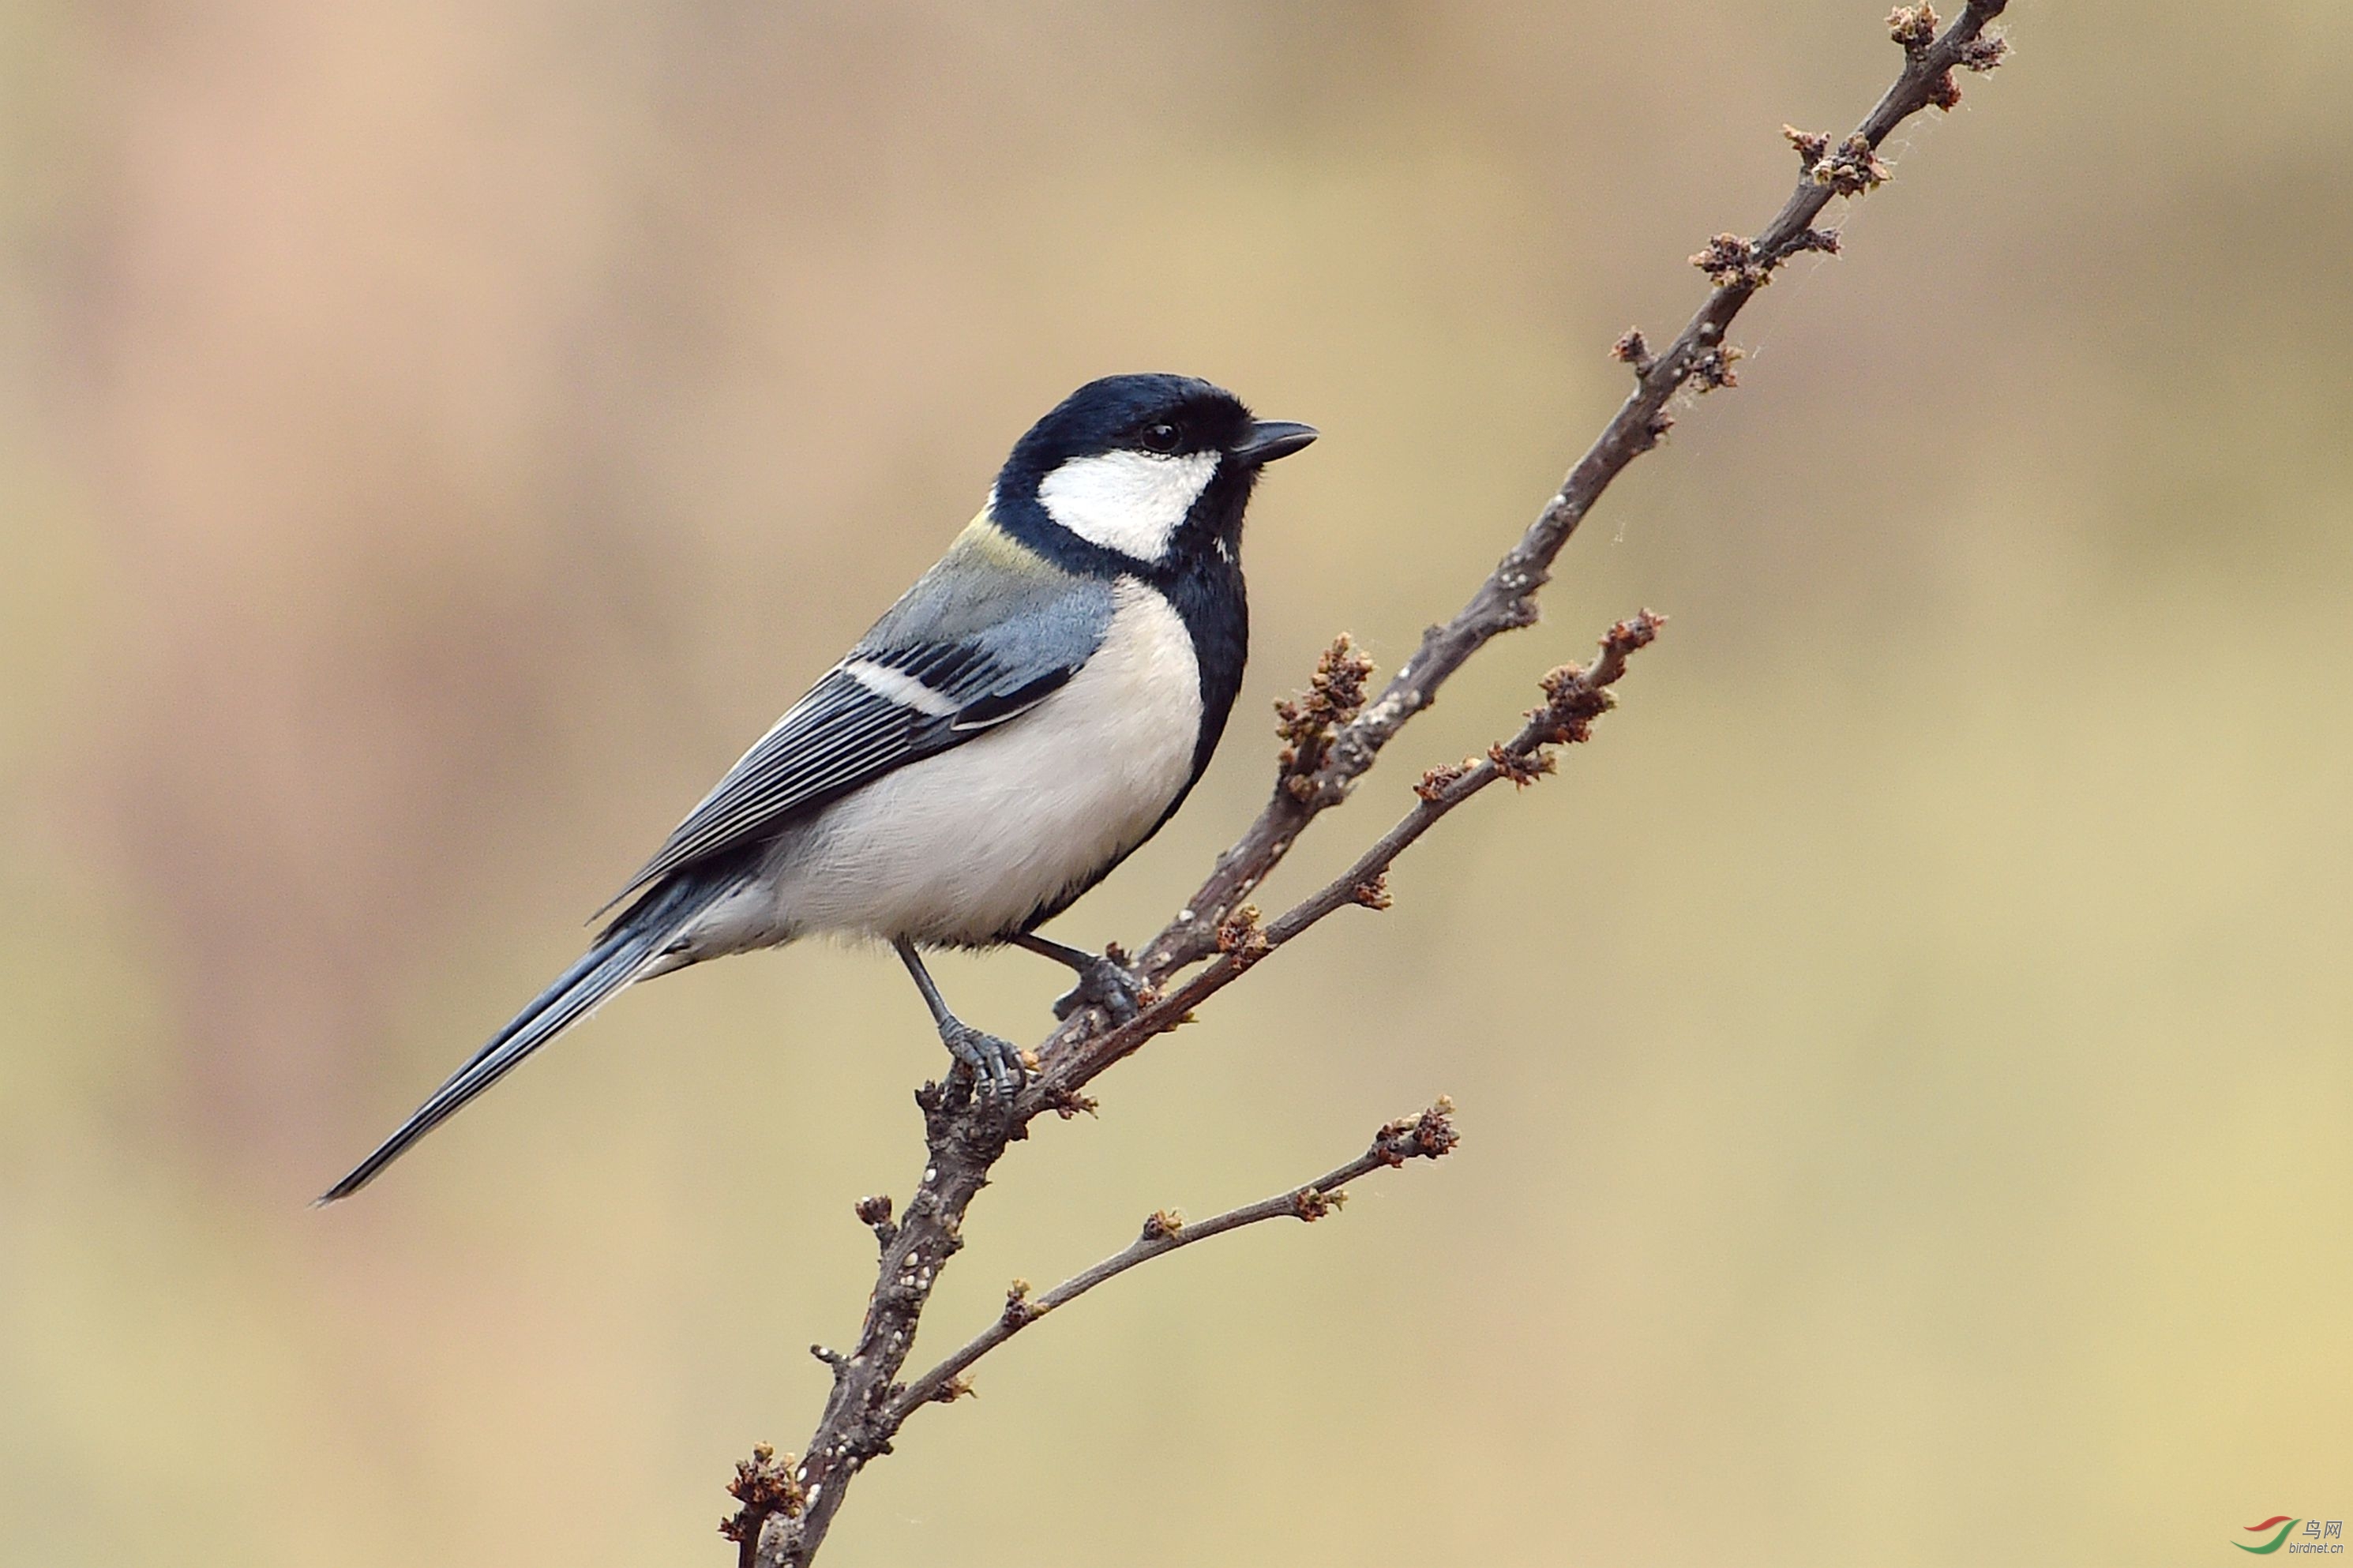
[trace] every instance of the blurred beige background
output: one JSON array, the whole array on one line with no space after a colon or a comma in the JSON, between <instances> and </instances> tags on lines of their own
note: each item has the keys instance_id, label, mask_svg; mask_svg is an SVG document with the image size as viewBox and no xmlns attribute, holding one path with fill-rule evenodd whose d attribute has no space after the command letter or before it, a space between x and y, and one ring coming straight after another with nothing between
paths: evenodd
<instances>
[{"instance_id":1,"label":"blurred beige background","mask_svg":"<svg viewBox=\"0 0 2353 1568\"><path fill-rule=\"evenodd\" d=\"M303 1206L577 948L580 923L721 770L963 523L1012 437L1072 384L1109 370L1182 368L1326 431L1254 510L1256 658L1224 755L1179 821L1056 929L1074 942L1143 936L1257 805L1271 773L1266 710L1343 626L1391 666L1482 574L1621 394L1603 349L1629 321L1671 331L1704 286L1683 258L1714 231L1761 225L1793 174L1779 125L1851 126L1897 63L1872 4L560 5L8 0L0 29L0 1558L13 1564L722 1563L720 1482L754 1438L797 1446L871 1275L852 1198L908 1188L918 1155L909 1090L940 1055L888 959L818 947L721 966L627 996L342 1209ZM1493 648L1287 875L1294 890L1390 818L1414 773L1503 731L1538 673L1641 603L1674 616L1592 745L1540 791L1484 798L1405 865L1388 916L1345 915L1103 1085L1103 1113L1017 1151L932 1314L938 1349L986 1319L1010 1275L1055 1279L1124 1241L1155 1205L1208 1212L1305 1177L1441 1089L1463 1108L1460 1158L1373 1181L1336 1223L1239 1236L1119 1283L983 1368L980 1401L924 1416L862 1484L828 1552L833 1563L2213 1563L2254 1519L2352 1514L2353 826L2353 416L2347 413L2353 7L2019 3L2014 65L1896 144L1897 181L1848 219L1848 256L1799 264L1745 318L1742 389L1699 403L1572 544L1543 627ZM970 1016L1034 1036L1060 976L1018 953L948 965Z\"/></svg>"}]
</instances>

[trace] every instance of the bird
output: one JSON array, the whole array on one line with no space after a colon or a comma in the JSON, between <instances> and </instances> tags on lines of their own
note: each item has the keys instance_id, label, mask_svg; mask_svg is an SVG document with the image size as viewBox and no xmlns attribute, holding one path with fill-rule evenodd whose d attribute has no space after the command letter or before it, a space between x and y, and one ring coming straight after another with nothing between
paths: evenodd
<instances>
[{"instance_id":1,"label":"bird","mask_svg":"<svg viewBox=\"0 0 2353 1568\"><path fill-rule=\"evenodd\" d=\"M463 1064L387 1139L317 1201L345 1199L522 1061L628 985L718 958L824 934L889 944L910 973L944 1045L979 1096L1017 1093L1026 1071L1014 1046L958 1018L928 973L924 951L1018 946L1071 968L1078 984L1054 1005L1059 1016L1090 1005L1131 1018L1145 991L1140 977L1113 958L1049 940L1036 930L1098 883L1172 817L1208 764L1228 721L1247 658L1248 609L1239 551L1245 510L1263 467L1316 440L1312 426L1258 418L1230 392L1192 376L1142 373L1090 381L1045 415L1015 443L979 512L929 570L732 766L596 918L620 908L579 958Z\"/></svg>"}]
</instances>

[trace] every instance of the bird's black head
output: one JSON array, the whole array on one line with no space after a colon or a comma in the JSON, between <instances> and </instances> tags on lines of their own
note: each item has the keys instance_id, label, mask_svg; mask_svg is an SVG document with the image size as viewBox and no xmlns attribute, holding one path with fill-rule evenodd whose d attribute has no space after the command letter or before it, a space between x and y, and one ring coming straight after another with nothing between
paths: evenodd
<instances>
[{"instance_id":1,"label":"bird's black head","mask_svg":"<svg viewBox=\"0 0 2353 1568\"><path fill-rule=\"evenodd\" d=\"M1306 425L1257 420L1233 395L1200 379L1170 374L1130 374L1103 378L1082 387L1037 423L1018 443L1000 474L993 500L997 524L1055 560L1092 571L1166 572L1217 553L1231 564L1246 504L1261 466L1308 446L1317 433Z\"/></svg>"}]
</instances>

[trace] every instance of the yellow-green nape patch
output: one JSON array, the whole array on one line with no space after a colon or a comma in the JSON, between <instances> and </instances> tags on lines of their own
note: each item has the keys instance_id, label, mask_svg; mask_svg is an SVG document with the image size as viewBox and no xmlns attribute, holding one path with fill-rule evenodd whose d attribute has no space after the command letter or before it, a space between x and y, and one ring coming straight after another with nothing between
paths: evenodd
<instances>
[{"instance_id":1,"label":"yellow-green nape patch","mask_svg":"<svg viewBox=\"0 0 2353 1568\"><path fill-rule=\"evenodd\" d=\"M991 507L986 504L955 540L949 553L974 557L999 570L1032 574L1059 573L1059 568L996 523Z\"/></svg>"}]
</instances>

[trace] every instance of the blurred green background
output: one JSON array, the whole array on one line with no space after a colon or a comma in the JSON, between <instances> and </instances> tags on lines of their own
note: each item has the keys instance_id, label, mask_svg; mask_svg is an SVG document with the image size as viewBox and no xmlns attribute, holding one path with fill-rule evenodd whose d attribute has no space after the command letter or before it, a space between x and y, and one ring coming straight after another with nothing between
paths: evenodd
<instances>
[{"instance_id":1,"label":"blurred green background","mask_svg":"<svg viewBox=\"0 0 2353 1568\"><path fill-rule=\"evenodd\" d=\"M1714 231L1760 226L1793 176L1781 122L1844 131L1894 72L1878 0L1650 4L460 4L7 2L0 28L0 1559L13 1564L718 1563L727 1469L755 1438L798 1447L871 1278L854 1197L908 1189L920 1159L909 1089L941 1056L889 959L815 945L630 994L343 1208L303 1206L578 948L582 916L969 516L1012 437L1077 382L1117 369L1193 371L1326 437L1271 478L1251 520L1257 657L1223 756L1179 820L1055 930L1081 942L1145 935L1256 808L1271 773L1267 710L1344 626L1391 667L1493 562L1623 391L1603 349L1630 321L1669 332L1704 287L1683 259ZM1335 1223L1240 1235L1118 1283L984 1366L979 1401L925 1415L861 1484L828 1550L833 1563L2217 1563L2257 1518L2353 1514L2353 973L2352 458L2345 323L2353 284L2353 9L2333 0L2020 4L2012 66L1894 144L1897 178L1744 317L1742 388L1696 404L1571 545L1542 627L1493 647L1284 875L1296 891L1391 819L1416 773L1504 733L1542 671L1642 603L1674 617L1590 745L1538 791L1484 796L1404 864L1389 914L1345 913L1102 1085L1103 1119L1051 1128L1008 1160L932 1311L934 1351L987 1320L1009 1276L1054 1280L1121 1244L1162 1204L1203 1214L1303 1179L1440 1089L1461 1104L1460 1158L1375 1179ZM1062 977L1016 953L945 965L968 1016L1034 1038Z\"/></svg>"}]
</instances>

